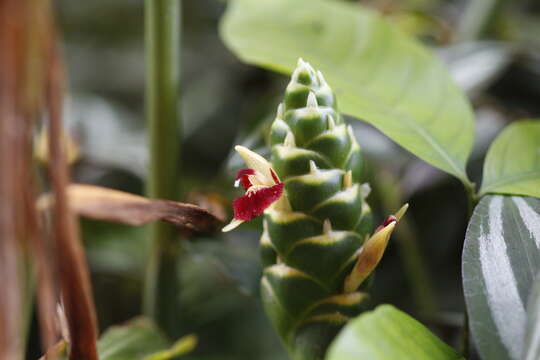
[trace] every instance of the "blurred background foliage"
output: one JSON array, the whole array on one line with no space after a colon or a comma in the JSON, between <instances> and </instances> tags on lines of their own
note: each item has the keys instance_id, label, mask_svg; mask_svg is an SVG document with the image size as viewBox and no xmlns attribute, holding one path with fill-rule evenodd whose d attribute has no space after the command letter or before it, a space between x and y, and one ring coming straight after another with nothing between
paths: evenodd
<instances>
[{"instance_id":1,"label":"blurred background foliage","mask_svg":"<svg viewBox=\"0 0 540 360\"><path fill-rule=\"evenodd\" d=\"M143 107L144 85L143 2L138 0L95 1L79 2L57 0L56 12L62 35L69 78L69 92L65 112L70 135L79 148L80 156L72 168L74 182L96 184L139 194L143 193L145 171L148 159ZM393 211L404 201L411 203L407 224L396 234L376 275L373 292L373 304L390 303L408 312L433 329L450 344L457 345L464 308L460 274L462 245L467 219L466 200L459 181L410 155L370 125L356 121L351 123L368 162L366 177L374 189L368 200L379 218ZM447 65L455 81L467 94L475 108L477 136L468 171L473 181L479 181L487 147L504 126L521 117L540 117L540 3L533 0L506 1L498 0L455 1L432 0L366 0L359 3L377 9L391 21L432 48ZM184 148L182 162L182 200L201 204L230 217L230 201L239 193L232 187L234 171L242 164L230 151L234 144L243 144L264 154L268 152L265 136L287 81L286 77L242 64L225 47L219 37L218 24L227 4L217 0L185 1L183 7L182 100ZM199 346L186 359L208 360L243 359L287 359L263 312L258 297L260 270L258 247L260 221L255 221L232 233L201 236L185 233L180 240L185 250L177 271L181 290L177 299L182 321L178 325L182 332L198 334ZM140 314L143 273L149 248L145 229L84 220L82 230L91 270L100 331ZM38 339L34 328L28 355L32 360L38 356ZM409 269L423 262L426 268L421 277L405 268ZM420 250L421 260L410 256L412 246Z\"/></svg>"}]
</instances>

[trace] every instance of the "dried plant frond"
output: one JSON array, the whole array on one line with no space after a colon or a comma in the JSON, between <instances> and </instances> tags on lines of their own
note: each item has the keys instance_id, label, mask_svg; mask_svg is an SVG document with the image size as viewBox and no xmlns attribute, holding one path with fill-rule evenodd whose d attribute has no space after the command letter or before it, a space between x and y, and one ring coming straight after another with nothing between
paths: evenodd
<instances>
[{"instance_id":1,"label":"dried plant frond","mask_svg":"<svg viewBox=\"0 0 540 360\"><path fill-rule=\"evenodd\" d=\"M204 209L195 205L170 201L150 199L120 191L92 185L72 184L67 187L67 194L71 208L74 212L83 217L120 223L135 226L140 226L155 221L165 221L178 226L201 232L214 232L220 223L219 219ZM38 208L42 210L50 208L55 200L50 194L44 194L38 201Z\"/></svg>"}]
</instances>

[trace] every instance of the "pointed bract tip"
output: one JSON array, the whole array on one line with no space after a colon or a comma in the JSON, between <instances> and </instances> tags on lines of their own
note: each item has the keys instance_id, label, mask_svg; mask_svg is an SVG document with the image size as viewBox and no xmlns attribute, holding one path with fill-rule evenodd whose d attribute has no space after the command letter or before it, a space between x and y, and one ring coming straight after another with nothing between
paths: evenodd
<instances>
[{"instance_id":1,"label":"pointed bract tip","mask_svg":"<svg viewBox=\"0 0 540 360\"><path fill-rule=\"evenodd\" d=\"M402 217L403 217L407 210L409 206L408 202L407 204L406 202L394 215L396 218L398 222L399 222Z\"/></svg>"},{"instance_id":2,"label":"pointed bract tip","mask_svg":"<svg viewBox=\"0 0 540 360\"><path fill-rule=\"evenodd\" d=\"M290 131L287 131L287 134L284 140L284 146L290 147L294 147L296 146L294 134Z\"/></svg>"},{"instance_id":3,"label":"pointed bract tip","mask_svg":"<svg viewBox=\"0 0 540 360\"><path fill-rule=\"evenodd\" d=\"M335 128L336 124L334 119L332 115L328 115L327 118L328 125L328 129L331 130Z\"/></svg>"},{"instance_id":4,"label":"pointed bract tip","mask_svg":"<svg viewBox=\"0 0 540 360\"><path fill-rule=\"evenodd\" d=\"M316 174L318 171L318 169L315 162L312 160L310 160L309 163L310 170L310 174Z\"/></svg>"},{"instance_id":5,"label":"pointed bract tip","mask_svg":"<svg viewBox=\"0 0 540 360\"><path fill-rule=\"evenodd\" d=\"M291 76L291 83L295 83L298 82L298 78L300 74L300 73L304 68L304 67L299 65L299 66L296 67Z\"/></svg>"},{"instance_id":6,"label":"pointed bract tip","mask_svg":"<svg viewBox=\"0 0 540 360\"><path fill-rule=\"evenodd\" d=\"M323 225L323 233L326 234L326 235L331 233L332 231L332 227L330 219L328 219L328 218L324 220Z\"/></svg>"},{"instance_id":7,"label":"pointed bract tip","mask_svg":"<svg viewBox=\"0 0 540 360\"><path fill-rule=\"evenodd\" d=\"M321 71L318 70L317 72L317 76L319 81L321 85L322 86L327 84L325 79Z\"/></svg>"},{"instance_id":8,"label":"pointed bract tip","mask_svg":"<svg viewBox=\"0 0 540 360\"><path fill-rule=\"evenodd\" d=\"M283 119L284 111L284 107L283 103L280 103L277 108L277 113L276 117L279 119Z\"/></svg>"},{"instance_id":9,"label":"pointed bract tip","mask_svg":"<svg viewBox=\"0 0 540 360\"><path fill-rule=\"evenodd\" d=\"M310 64L305 61L301 58L300 57L297 63L297 66L294 72L295 73L298 75L303 72L308 72L310 76L313 70L310 65Z\"/></svg>"},{"instance_id":10,"label":"pointed bract tip","mask_svg":"<svg viewBox=\"0 0 540 360\"><path fill-rule=\"evenodd\" d=\"M307 99L307 107L313 108L318 106L317 98L316 97L315 93L310 91L310 92Z\"/></svg>"},{"instance_id":11,"label":"pointed bract tip","mask_svg":"<svg viewBox=\"0 0 540 360\"><path fill-rule=\"evenodd\" d=\"M300 69L308 71L310 74L310 75L314 75L315 73L315 71L311 64L303 59L304 58L299 58L297 62L297 69L300 68Z\"/></svg>"}]
</instances>

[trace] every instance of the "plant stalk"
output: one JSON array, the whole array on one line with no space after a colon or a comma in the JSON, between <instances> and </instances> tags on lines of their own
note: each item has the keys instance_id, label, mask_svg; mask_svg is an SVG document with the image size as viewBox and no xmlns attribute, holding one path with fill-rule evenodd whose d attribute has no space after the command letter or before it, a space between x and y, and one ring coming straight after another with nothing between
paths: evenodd
<instances>
[{"instance_id":1,"label":"plant stalk","mask_svg":"<svg viewBox=\"0 0 540 360\"><path fill-rule=\"evenodd\" d=\"M180 0L145 0L146 87L145 99L147 123L149 135L150 163L147 179L147 195L152 198L175 200L178 198L179 160L181 144L181 121L178 107L180 79L180 46L181 26L180 22L181 6ZM180 250L175 229L172 225L160 222L150 225L150 237L153 244L147 270L143 302L144 313L154 319L159 326L170 336L174 336L174 330L177 326L177 286L176 266Z\"/></svg>"},{"instance_id":2,"label":"plant stalk","mask_svg":"<svg viewBox=\"0 0 540 360\"><path fill-rule=\"evenodd\" d=\"M475 184L470 182L463 182L467 198L467 218L470 219L472 215L473 211L479 200L479 196L476 192Z\"/></svg>"}]
</instances>

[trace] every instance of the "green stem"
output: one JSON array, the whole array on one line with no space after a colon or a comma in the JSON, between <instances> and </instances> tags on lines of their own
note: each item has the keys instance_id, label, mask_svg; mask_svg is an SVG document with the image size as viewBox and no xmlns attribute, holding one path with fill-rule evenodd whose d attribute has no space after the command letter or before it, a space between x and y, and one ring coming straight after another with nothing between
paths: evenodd
<instances>
[{"instance_id":1,"label":"green stem","mask_svg":"<svg viewBox=\"0 0 540 360\"><path fill-rule=\"evenodd\" d=\"M475 184L467 181L463 183L464 185L465 190L467 198L467 218L470 219L472 215L473 211L479 200L479 197L477 193L476 194L476 189Z\"/></svg>"},{"instance_id":2,"label":"green stem","mask_svg":"<svg viewBox=\"0 0 540 360\"><path fill-rule=\"evenodd\" d=\"M150 157L150 165L147 180L147 193L149 197L174 200L178 198L179 161L181 142L181 123L178 106L180 81L179 74L180 63L181 5L180 0L145 0L146 88L146 112L149 135ZM175 335L178 293L176 266L180 250L176 232L171 225L160 222L151 225L150 230L152 246L147 272L144 296L144 313L154 319L171 337Z\"/></svg>"}]
</instances>

